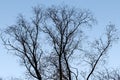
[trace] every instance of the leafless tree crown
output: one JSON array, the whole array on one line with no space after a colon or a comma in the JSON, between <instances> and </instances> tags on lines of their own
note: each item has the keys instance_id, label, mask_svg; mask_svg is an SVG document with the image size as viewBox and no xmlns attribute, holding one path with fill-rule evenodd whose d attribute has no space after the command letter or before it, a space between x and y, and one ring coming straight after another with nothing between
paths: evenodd
<instances>
[{"instance_id":1,"label":"leafless tree crown","mask_svg":"<svg viewBox=\"0 0 120 80\"><path fill-rule=\"evenodd\" d=\"M8 34L8 41L3 38L2 39L5 45L10 49L14 51L16 55L20 58L21 62L26 68L29 75L38 80L80 80L80 76L84 76L80 74L79 76L80 72L78 68L74 68L70 60L74 60L73 55L80 54L80 51L84 51L87 56L83 56L88 60L83 60L86 62L90 65L89 70L84 77L85 80L91 80L91 76L94 75L95 70L97 66L100 66L98 64L103 57L106 53L108 49L117 38L115 35L116 32L115 25L108 25L106 29L106 37L104 38L100 38L99 40L95 40L95 42L93 42L94 46L95 54L90 53L86 53L85 50L81 49L80 47L82 39L83 34L83 28L86 26L91 26L95 21L94 17L93 16L89 10L80 10L72 8L66 7L57 7L53 6L44 10L42 8L38 7L33 8L34 15L31 19L31 22L27 21L22 15L19 16L16 24L8 27L6 30L6 34ZM52 50L49 54L43 50L40 46L42 42L42 38L40 37L41 33L43 34L47 34L49 40L47 44L53 44L49 46L51 47L45 46L47 47L52 49ZM77 49L77 53L75 52ZM46 45L45 43L44 46Z\"/></svg>"}]
</instances>

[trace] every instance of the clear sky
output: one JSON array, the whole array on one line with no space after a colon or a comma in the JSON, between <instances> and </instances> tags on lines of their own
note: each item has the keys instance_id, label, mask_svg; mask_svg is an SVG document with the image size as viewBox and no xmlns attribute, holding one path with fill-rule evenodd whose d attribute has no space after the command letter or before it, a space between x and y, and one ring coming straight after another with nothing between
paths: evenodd
<instances>
[{"instance_id":1,"label":"clear sky","mask_svg":"<svg viewBox=\"0 0 120 80\"><path fill-rule=\"evenodd\" d=\"M75 7L83 9L90 9L96 18L98 22L99 23L92 28L94 28L93 31L95 31L93 34L96 32L99 34L100 33L101 33L105 26L110 22L111 22L117 25L120 30L120 0L0 0L0 28L1 30L10 25L14 24L16 22L16 18L18 14L23 13L21 14L28 16L26 17L30 17L32 9L33 6L40 5L38 4L48 7L46 6L57 5L66 5ZM12 76L21 77L24 72L24 68L20 66L18 59L14 56L7 52L2 45L1 41L0 44L0 77L8 77ZM120 58L120 52L119 54L120 49L119 42L116 44L114 44L114 45L110 52L109 59L109 66L113 66L116 67L120 66L120 63L118 62ZM97 37L97 34L96 35Z\"/></svg>"}]
</instances>

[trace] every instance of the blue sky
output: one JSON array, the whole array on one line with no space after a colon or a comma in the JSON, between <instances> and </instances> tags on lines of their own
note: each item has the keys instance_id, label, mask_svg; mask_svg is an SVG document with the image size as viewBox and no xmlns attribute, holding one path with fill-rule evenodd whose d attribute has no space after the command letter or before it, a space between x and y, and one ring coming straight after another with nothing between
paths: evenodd
<instances>
[{"instance_id":1,"label":"blue sky","mask_svg":"<svg viewBox=\"0 0 120 80\"><path fill-rule=\"evenodd\" d=\"M33 6L40 5L38 4L48 7L46 6L57 5L66 5L75 7L83 9L87 9L91 10L93 14L96 18L98 22L98 24L94 26L93 25L93 30L94 34L96 31L98 33L94 36L96 36L101 33L102 33L105 26L110 22L114 23L119 29L120 23L120 0L0 0L0 28L1 30L10 25L14 24L16 22L16 18L18 14L23 13L21 14L28 16L26 17L30 17L31 16L32 8ZM22 67L21 67L17 58L6 51L2 45L0 47L0 77L7 77L14 76L19 77L23 74L25 69ZM120 54L119 51L120 49L119 44L120 46L119 41L116 45L115 43L112 49L111 49L109 57L109 66L119 67L120 66L119 59ZM1 41L0 44L2 44Z\"/></svg>"}]
</instances>

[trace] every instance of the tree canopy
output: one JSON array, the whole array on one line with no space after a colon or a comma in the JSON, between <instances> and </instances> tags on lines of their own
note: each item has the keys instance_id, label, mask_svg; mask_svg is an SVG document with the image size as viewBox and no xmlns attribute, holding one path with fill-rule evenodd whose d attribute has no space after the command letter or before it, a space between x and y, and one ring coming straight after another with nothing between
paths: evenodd
<instances>
[{"instance_id":1,"label":"tree canopy","mask_svg":"<svg viewBox=\"0 0 120 80\"><path fill-rule=\"evenodd\" d=\"M103 38L101 37L93 42L89 44L83 42L85 35L86 31L85 33L84 29L92 26L96 21L96 20L92 14L89 10L71 8L66 6L59 7L57 6L53 6L46 9L42 9L41 7L34 7L33 10L33 17L28 20L24 17L21 15L18 16L17 21L14 25L8 26L6 30L5 31L5 36L7 37L2 37L2 40L7 48L7 49L12 50L15 54L15 55L19 57L20 61L24 67L25 67L28 74L31 79L42 80L94 80L92 79L99 80L108 80L112 77L108 77L109 79L105 78L106 75L107 77L109 73L104 75L102 75L101 69L99 69L100 64L98 64L104 60L104 56L106 56L109 49L112 45L118 38L116 34L117 32L116 26L112 24L107 25L106 28L105 33ZM44 46L50 50L49 52L45 51L42 47ZM43 36L46 39L47 43L43 45L44 41ZM87 45L89 49L83 48L84 45ZM75 67L74 63L76 62L80 62ZM87 65L84 66L80 66L83 64L82 63ZM111 76L116 74L116 73L111 75ZM114 80L119 80L118 78ZM90 49L89 47L90 44Z\"/></svg>"}]
</instances>

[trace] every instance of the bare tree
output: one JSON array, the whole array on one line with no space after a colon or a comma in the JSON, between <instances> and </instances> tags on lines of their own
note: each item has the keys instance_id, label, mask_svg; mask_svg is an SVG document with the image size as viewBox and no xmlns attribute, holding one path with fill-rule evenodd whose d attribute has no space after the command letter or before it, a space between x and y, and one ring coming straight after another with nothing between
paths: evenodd
<instances>
[{"instance_id":1,"label":"bare tree","mask_svg":"<svg viewBox=\"0 0 120 80\"><path fill-rule=\"evenodd\" d=\"M91 67L90 71L89 71L87 76L86 79L87 80L91 79L90 78L94 73L97 66L99 66L99 64L103 59L104 61L104 58L107 54L108 49L112 46L112 43L118 39L118 36L116 35L117 31L116 33L117 29L116 30L115 25L111 24L106 27L106 32L104 38L100 38L100 39L94 41L91 47L94 48L92 50L94 51L91 53L87 53L85 56L86 59L87 57L87 60L85 60Z\"/></svg>"},{"instance_id":2,"label":"bare tree","mask_svg":"<svg viewBox=\"0 0 120 80\"><path fill-rule=\"evenodd\" d=\"M57 8L53 6L53 7L47 9L46 13L46 17L45 19L43 31L48 34L49 37L53 46L53 54L56 56L49 59L56 59L51 61L56 68L57 78L60 80L72 80L73 78L72 79L73 75L75 77L74 80L76 79L77 80L78 74L73 72L70 64L70 60L71 56L75 54L74 52L77 48L78 50L78 46L81 40L82 29L83 25L91 25L92 22L94 22L94 19L92 15L89 11L85 10L76 10L71 8L65 7L61 7Z\"/></svg>"},{"instance_id":3,"label":"bare tree","mask_svg":"<svg viewBox=\"0 0 120 80\"><path fill-rule=\"evenodd\" d=\"M7 48L11 50L16 51L15 54L16 55L20 58L21 62L26 68L29 75L38 80L79 80L79 73L78 68L74 68L72 64L71 65L71 60L74 60L73 56L78 55L79 55L81 50L82 51L83 51L80 46L84 35L82 34L85 26L91 26L94 22L95 20L93 16L89 10L80 10L72 8L69 8L65 6L63 7L57 7L53 6L49 8L48 8L43 11L42 9L38 7L34 8L34 15L32 19L31 17L31 22L28 22L24 17L20 15L16 24L8 27L5 32L6 32L8 38L6 41L3 37L2 39ZM84 53L88 56L83 56L88 60L84 60L90 65L90 69L85 77L85 80L90 80L92 75L94 74L95 70L99 63L106 54L108 50L112 45L112 44L117 38L115 35L116 32L115 25L108 25L106 29L106 34L105 38L99 38L101 39L95 41L92 47L93 49L94 47L94 53ZM40 46L42 42L41 36L40 38L41 31L46 34L47 34L48 38L48 42L47 44L51 44L49 48L53 49L50 53L48 52L47 51L45 55L42 54L45 53ZM47 47L46 44L43 44ZM79 51L80 52L77 52L75 51Z\"/></svg>"},{"instance_id":4,"label":"bare tree","mask_svg":"<svg viewBox=\"0 0 120 80\"><path fill-rule=\"evenodd\" d=\"M19 16L16 24L8 27L5 32L6 32L7 35L8 33L7 37L9 37L6 41L3 37L2 39L4 43L4 45L6 45L8 49L16 51L15 54L16 55L19 57L22 63L26 68L29 74L33 77L39 80L42 80L42 71L41 67L42 67L41 61L42 53L43 53L39 45L40 43L39 44L40 39L39 41L40 29L40 23L42 19L42 14L43 16L42 9L37 7L35 8L34 9L34 16L31 20L31 23L30 23L26 20L25 19L22 15Z\"/></svg>"}]
</instances>

